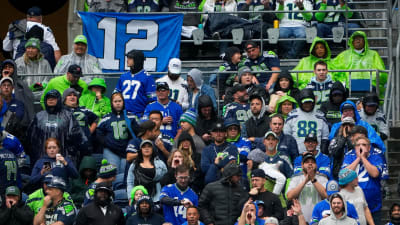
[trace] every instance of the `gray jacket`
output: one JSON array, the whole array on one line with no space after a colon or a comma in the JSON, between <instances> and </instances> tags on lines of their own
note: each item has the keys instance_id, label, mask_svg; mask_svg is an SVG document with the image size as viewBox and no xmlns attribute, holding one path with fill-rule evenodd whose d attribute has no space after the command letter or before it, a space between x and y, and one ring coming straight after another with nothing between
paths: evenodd
<instances>
[{"instance_id":1,"label":"gray jacket","mask_svg":"<svg viewBox=\"0 0 400 225\"><path fill-rule=\"evenodd\" d=\"M356 225L358 224L356 220L347 216L347 204L343 197L340 193L336 193L342 197L342 200L344 204L345 211L341 217L337 219L332 210L332 207L330 210L330 216L323 218L319 223L319 225L341 225L339 224L348 225ZM331 202L332 198L335 195L331 195L329 200L331 200L328 202Z\"/></svg>"}]
</instances>

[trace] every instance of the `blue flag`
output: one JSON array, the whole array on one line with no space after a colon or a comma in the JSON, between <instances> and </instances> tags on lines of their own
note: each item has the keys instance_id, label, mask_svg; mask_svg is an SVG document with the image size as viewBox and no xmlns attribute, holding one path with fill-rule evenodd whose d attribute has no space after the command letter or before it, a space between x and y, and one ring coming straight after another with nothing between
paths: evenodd
<instances>
[{"instance_id":1,"label":"blue flag","mask_svg":"<svg viewBox=\"0 0 400 225\"><path fill-rule=\"evenodd\" d=\"M126 58L125 54L134 49L143 51L146 58L144 68L148 71L159 71L157 72L167 71L169 59L174 57L179 58L182 23L183 23L183 14L138 14L116 13L100 13L78 12L83 22L83 34L87 37L88 43L88 53L98 58L104 70L110 72L124 71L129 69L126 63Z\"/></svg>"}]
</instances>

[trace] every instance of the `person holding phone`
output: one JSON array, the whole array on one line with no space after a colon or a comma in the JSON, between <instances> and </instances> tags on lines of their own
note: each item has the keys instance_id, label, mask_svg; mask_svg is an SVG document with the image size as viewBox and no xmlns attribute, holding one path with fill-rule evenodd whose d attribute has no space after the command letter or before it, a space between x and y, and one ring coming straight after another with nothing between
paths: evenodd
<instances>
[{"instance_id":1,"label":"person holding phone","mask_svg":"<svg viewBox=\"0 0 400 225\"><path fill-rule=\"evenodd\" d=\"M384 170L385 166L382 157L378 154L374 154L374 147L372 147L368 138L364 137L360 137L355 140L355 148L351 151L346 154L343 163L342 168L347 168L356 172L359 179L359 186L363 191L365 196L375 224L380 224L381 218L382 199L381 186L381 175Z\"/></svg>"},{"instance_id":2,"label":"person holding phone","mask_svg":"<svg viewBox=\"0 0 400 225\"><path fill-rule=\"evenodd\" d=\"M79 178L79 173L71 159L60 154L61 150L60 142L55 138L48 138L45 143L45 155L36 162L32 170L30 182L31 185L35 185L36 188L40 188L41 182L47 174L51 173L52 169L56 167L62 168L65 172L66 176L69 178Z\"/></svg>"}]
</instances>

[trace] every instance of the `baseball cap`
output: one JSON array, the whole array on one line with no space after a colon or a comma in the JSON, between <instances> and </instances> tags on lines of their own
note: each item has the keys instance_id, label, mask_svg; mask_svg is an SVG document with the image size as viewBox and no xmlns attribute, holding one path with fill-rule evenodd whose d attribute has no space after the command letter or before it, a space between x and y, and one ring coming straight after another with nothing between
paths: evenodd
<instances>
[{"instance_id":1,"label":"baseball cap","mask_svg":"<svg viewBox=\"0 0 400 225\"><path fill-rule=\"evenodd\" d=\"M355 122L353 118L351 117L345 117L344 119L343 117L342 124L348 124L355 125Z\"/></svg>"},{"instance_id":2,"label":"baseball cap","mask_svg":"<svg viewBox=\"0 0 400 225\"><path fill-rule=\"evenodd\" d=\"M173 58L169 60L168 68L169 72L173 74L180 74L181 72L181 60L177 58Z\"/></svg>"},{"instance_id":3,"label":"baseball cap","mask_svg":"<svg viewBox=\"0 0 400 225\"><path fill-rule=\"evenodd\" d=\"M82 43L87 45L87 38L83 35L77 35L74 40L74 43Z\"/></svg>"},{"instance_id":4,"label":"baseball cap","mask_svg":"<svg viewBox=\"0 0 400 225\"><path fill-rule=\"evenodd\" d=\"M27 10L27 15L32 16L40 16L42 15L42 11L41 8L40 8L36 6L32 7Z\"/></svg>"},{"instance_id":5,"label":"baseball cap","mask_svg":"<svg viewBox=\"0 0 400 225\"><path fill-rule=\"evenodd\" d=\"M254 203L258 206L259 205L263 205L264 209L265 207L265 202L261 200L255 200Z\"/></svg>"},{"instance_id":6,"label":"baseball cap","mask_svg":"<svg viewBox=\"0 0 400 225\"><path fill-rule=\"evenodd\" d=\"M279 137L276 135L277 134L272 131L268 131L264 136L264 140L265 139L269 136L272 135L275 139L279 140Z\"/></svg>"},{"instance_id":7,"label":"baseball cap","mask_svg":"<svg viewBox=\"0 0 400 225\"><path fill-rule=\"evenodd\" d=\"M310 98L305 98L301 100L301 103L312 102L314 102L314 99Z\"/></svg>"},{"instance_id":8,"label":"baseball cap","mask_svg":"<svg viewBox=\"0 0 400 225\"><path fill-rule=\"evenodd\" d=\"M68 67L68 72L72 74L73 76L78 77L83 77L82 72L82 70L80 66L75 64L72 65Z\"/></svg>"},{"instance_id":9,"label":"baseball cap","mask_svg":"<svg viewBox=\"0 0 400 225\"><path fill-rule=\"evenodd\" d=\"M0 81L0 85L4 83L2 82L9 81L13 86L13 81L11 77L3 77Z\"/></svg>"},{"instance_id":10,"label":"baseball cap","mask_svg":"<svg viewBox=\"0 0 400 225\"><path fill-rule=\"evenodd\" d=\"M351 182L356 178L357 178L357 173L354 171L348 168L344 168L340 170L339 175L339 185L345 185Z\"/></svg>"},{"instance_id":11,"label":"baseball cap","mask_svg":"<svg viewBox=\"0 0 400 225\"><path fill-rule=\"evenodd\" d=\"M264 170L260 169L254 169L256 170L252 170L251 175L252 179L254 177L258 177L265 178L266 176Z\"/></svg>"},{"instance_id":12,"label":"baseball cap","mask_svg":"<svg viewBox=\"0 0 400 225\"><path fill-rule=\"evenodd\" d=\"M149 140L143 140L140 145L140 149L141 148L146 144L151 144L149 145L153 146L153 143Z\"/></svg>"},{"instance_id":13,"label":"baseball cap","mask_svg":"<svg viewBox=\"0 0 400 225\"><path fill-rule=\"evenodd\" d=\"M310 132L305 138L305 142L318 142L317 135L316 136L315 132Z\"/></svg>"},{"instance_id":14,"label":"baseball cap","mask_svg":"<svg viewBox=\"0 0 400 225\"><path fill-rule=\"evenodd\" d=\"M354 106L353 105L349 103L345 103L342 108L342 110L349 109L353 109L354 111Z\"/></svg>"},{"instance_id":15,"label":"baseball cap","mask_svg":"<svg viewBox=\"0 0 400 225\"><path fill-rule=\"evenodd\" d=\"M337 181L335 180L331 180L327 182L326 187L327 195L329 196L335 193L339 192L339 185Z\"/></svg>"},{"instance_id":16,"label":"baseball cap","mask_svg":"<svg viewBox=\"0 0 400 225\"><path fill-rule=\"evenodd\" d=\"M157 82L156 87L156 89L157 91L162 90L169 90L169 86L167 82Z\"/></svg>"},{"instance_id":17,"label":"baseball cap","mask_svg":"<svg viewBox=\"0 0 400 225\"><path fill-rule=\"evenodd\" d=\"M7 196L9 195L20 196L20 191L18 187L14 186L11 186L7 187L7 188L5 192L6 197Z\"/></svg>"},{"instance_id":18,"label":"baseball cap","mask_svg":"<svg viewBox=\"0 0 400 225\"><path fill-rule=\"evenodd\" d=\"M100 190L103 190L108 192L110 196L113 196L114 194L112 187L112 183L110 182L102 182L98 184L97 184L95 189L95 193L96 192Z\"/></svg>"},{"instance_id":19,"label":"baseball cap","mask_svg":"<svg viewBox=\"0 0 400 225\"><path fill-rule=\"evenodd\" d=\"M222 121L218 121L214 126L212 130L213 131L226 131L226 127L225 127L223 122Z\"/></svg>"},{"instance_id":20,"label":"baseball cap","mask_svg":"<svg viewBox=\"0 0 400 225\"><path fill-rule=\"evenodd\" d=\"M313 159L315 163L316 161L315 156L311 153L309 152L307 153L304 155L303 155L302 159L302 163L306 162L308 159Z\"/></svg>"}]
</instances>

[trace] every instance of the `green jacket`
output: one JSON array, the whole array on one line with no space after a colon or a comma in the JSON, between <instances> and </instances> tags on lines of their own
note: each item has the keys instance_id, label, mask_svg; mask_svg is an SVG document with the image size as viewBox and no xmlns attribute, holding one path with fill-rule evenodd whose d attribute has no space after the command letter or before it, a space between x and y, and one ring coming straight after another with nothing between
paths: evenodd
<instances>
[{"instance_id":1,"label":"green jacket","mask_svg":"<svg viewBox=\"0 0 400 225\"><path fill-rule=\"evenodd\" d=\"M366 34L361 31L355 31L352 35L348 41L349 49L344 51L337 56L333 61L337 69L344 69L348 70L353 69L374 69L385 70L385 66L383 61L379 54L376 51L369 49L369 46ZM360 35L364 37L365 43L364 51L361 53L356 52L352 43L355 36L360 36ZM386 86L387 80L387 73L380 73L379 84L380 97L383 98L385 93ZM352 72L351 75L352 80L359 79L370 79L370 72ZM344 73L340 73L340 74L346 83L347 88L349 85L349 73ZM372 85L376 86L376 74L374 71L372 74Z\"/></svg>"},{"instance_id":2,"label":"green jacket","mask_svg":"<svg viewBox=\"0 0 400 225\"><path fill-rule=\"evenodd\" d=\"M281 107L282 103L287 100L293 103L294 104L294 108L298 108L298 104L296 100L292 97L288 95L285 95L280 98L276 104L275 111L274 113L269 116L271 117L276 114L281 114L284 118L286 121L287 115L282 114Z\"/></svg>"},{"instance_id":3,"label":"green jacket","mask_svg":"<svg viewBox=\"0 0 400 225\"><path fill-rule=\"evenodd\" d=\"M328 70L332 70L335 69L332 62L331 55L331 51L328 44L324 39L317 37L316 36L310 48L309 53L310 55L301 59L297 65L293 70L313 70L314 68L314 64L317 62L322 60L322 61L326 62L328 66ZM297 80L297 73L291 73L292 77L295 83L300 90L305 88L307 85L311 80L311 79L314 75L314 73L298 73L298 83ZM322 43L325 45L326 51L326 56L323 58L319 58L313 55L313 52L312 54L314 48L317 43Z\"/></svg>"},{"instance_id":4,"label":"green jacket","mask_svg":"<svg viewBox=\"0 0 400 225\"><path fill-rule=\"evenodd\" d=\"M86 156L81 160L79 171L80 177L71 181L71 196L74 202L78 207L81 206L84 200L84 196L85 192L90 184L95 181L96 177L97 168L96 166L96 162L94 158L90 156ZM83 177L83 173L85 169L90 169L94 170L94 172L93 176L89 178L85 178Z\"/></svg>"},{"instance_id":5,"label":"green jacket","mask_svg":"<svg viewBox=\"0 0 400 225\"><path fill-rule=\"evenodd\" d=\"M50 80L45 90L44 91L40 101L43 108L44 108L44 98L47 92L51 90L55 89L60 92L61 95L63 95L63 92L67 89L71 87L71 83L67 80L67 75L62 75L64 76L59 76L54 78ZM78 81L78 85L82 88L83 88L81 95L83 95L88 91L88 87L86 83L82 80L81 79Z\"/></svg>"},{"instance_id":6,"label":"green jacket","mask_svg":"<svg viewBox=\"0 0 400 225\"><path fill-rule=\"evenodd\" d=\"M90 83L88 87L89 89L93 86L100 86L104 88L104 90L102 93L102 98L101 100L97 100L95 92L89 90L86 94L82 95L79 100L79 105L84 107L90 110L97 115L100 119L105 115L111 112L111 103L109 98L104 95L106 91L106 84L104 80L105 79L98 78L94 78Z\"/></svg>"},{"instance_id":7,"label":"green jacket","mask_svg":"<svg viewBox=\"0 0 400 225\"><path fill-rule=\"evenodd\" d=\"M26 202L27 206L29 206L34 213L36 215L40 210L43 205L43 200L45 196L42 187L31 194L29 196ZM67 201L73 203L73 201L70 195L66 192L63 193L63 198Z\"/></svg>"}]
</instances>

